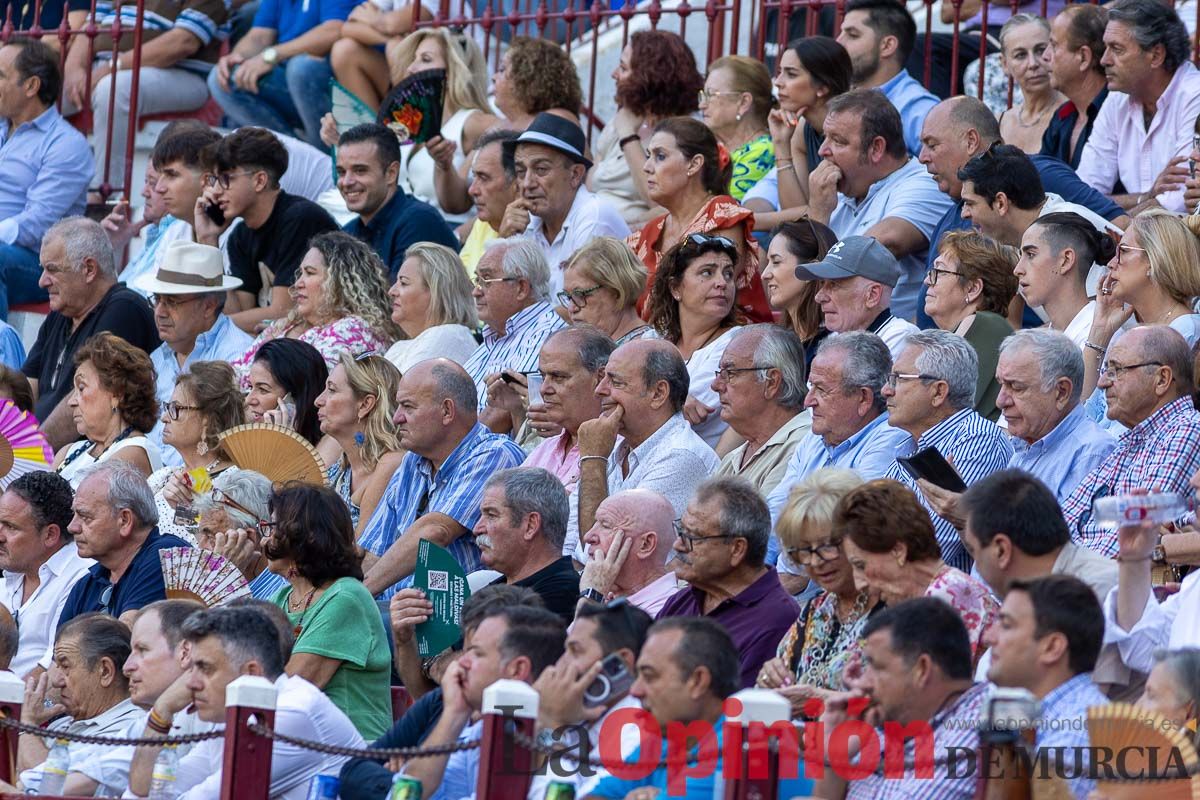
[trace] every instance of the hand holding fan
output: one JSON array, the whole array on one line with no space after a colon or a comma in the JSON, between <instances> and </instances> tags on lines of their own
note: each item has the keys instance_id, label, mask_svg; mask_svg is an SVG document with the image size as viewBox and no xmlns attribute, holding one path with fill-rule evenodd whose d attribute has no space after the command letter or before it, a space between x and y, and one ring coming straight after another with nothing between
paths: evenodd
<instances>
[{"instance_id":1,"label":"hand holding fan","mask_svg":"<svg viewBox=\"0 0 1200 800\"><path fill-rule=\"evenodd\" d=\"M220 445L237 467L257 472L267 477L274 483L284 483L295 480L320 485L325 483L326 468L320 455L310 443L292 429L267 423L253 423L235 427L219 434Z\"/></svg>"},{"instance_id":2,"label":"hand holding fan","mask_svg":"<svg viewBox=\"0 0 1200 800\"><path fill-rule=\"evenodd\" d=\"M440 134L442 121L446 71L442 68L414 73L403 80L392 89L382 103L377 121L395 132L401 144L421 144Z\"/></svg>"},{"instance_id":3,"label":"hand holding fan","mask_svg":"<svg viewBox=\"0 0 1200 800\"><path fill-rule=\"evenodd\" d=\"M49 470L54 458L54 453L46 438L38 428L38 421L31 413L20 410L11 400L0 400L0 489L5 488L19 477L32 471Z\"/></svg>"},{"instance_id":4,"label":"hand holding fan","mask_svg":"<svg viewBox=\"0 0 1200 800\"><path fill-rule=\"evenodd\" d=\"M192 548L168 548L159 551L167 599L189 599L199 601L210 607L223 604L237 598L251 595L246 579L233 563L214 552Z\"/></svg>"}]
</instances>

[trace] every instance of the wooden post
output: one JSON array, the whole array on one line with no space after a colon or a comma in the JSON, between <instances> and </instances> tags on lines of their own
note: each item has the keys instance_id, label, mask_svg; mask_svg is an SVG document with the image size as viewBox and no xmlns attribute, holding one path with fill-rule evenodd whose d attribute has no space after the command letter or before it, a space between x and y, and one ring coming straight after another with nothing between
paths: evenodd
<instances>
[{"instance_id":1,"label":"wooden post","mask_svg":"<svg viewBox=\"0 0 1200 800\"><path fill-rule=\"evenodd\" d=\"M477 800L509 800L526 797L531 782L534 759L531 751L517 745L510 733L515 730L530 738L534 737L539 699L537 692L526 683L503 678L486 688L483 694L483 726L479 770L476 795Z\"/></svg>"},{"instance_id":2,"label":"wooden post","mask_svg":"<svg viewBox=\"0 0 1200 800\"><path fill-rule=\"evenodd\" d=\"M0 672L0 710L8 720L20 721L24 694L24 682L12 672ZM17 782L16 762L19 734L14 729L4 728L0 730L0 780L13 785Z\"/></svg>"},{"instance_id":3,"label":"wooden post","mask_svg":"<svg viewBox=\"0 0 1200 800\"><path fill-rule=\"evenodd\" d=\"M277 696L277 691L273 682L259 676L242 676L231 682L226 689L226 719L220 800L268 800L270 783L272 740L250 731L247 726L251 721L273 728Z\"/></svg>"},{"instance_id":4,"label":"wooden post","mask_svg":"<svg viewBox=\"0 0 1200 800\"><path fill-rule=\"evenodd\" d=\"M722 767L726 777L724 800L777 800L780 775L780 738L777 731L771 728L777 723L792 727L789 702L776 692L762 689L747 689L737 693L726 703L740 703L740 710L726 717L723 754L725 758L738 758L737 765L726 763ZM736 747L731 745L730 737L736 735L740 726L740 739Z\"/></svg>"}]
</instances>

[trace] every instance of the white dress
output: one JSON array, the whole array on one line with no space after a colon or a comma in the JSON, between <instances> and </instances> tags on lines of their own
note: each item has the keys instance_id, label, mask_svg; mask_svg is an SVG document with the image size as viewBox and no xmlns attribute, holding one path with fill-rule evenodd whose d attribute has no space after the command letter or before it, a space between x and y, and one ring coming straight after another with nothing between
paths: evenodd
<instances>
[{"instance_id":1,"label":"white dress","mask_svg":"<svg viewBox=\"0 0 1200 800\"><path fill-rule=\"evenodd\" d=\"M97 458L93 457L90 451L93 443L86 439L78 441L68 446L67 455L61 467L56 471L69 482L73 489L77 490L83 479L82 473L95 464L105 461L124 448L135 447L143 450L151 466L151 472L159 470L162 466L161 454L153 442L143 435L129 437L113 444Z\"/></svg>"},{"instance_id":2,"label":"white dress","mask_svg":"<svg viewBox=\"0 0 1200 800\"><path fill-rule=\"evenodd\" d=\"M468 218L469 214L449 214L442 209L438 201L435 182L435 163L425 147L416 147L412 145L402 145L401 150L401 162L403 166L399 181L401 188L408 194L433 206L452 227L464 223ZM465 158L462 136L466 122L475 109L465 108L458 111L442 124L441 132L443 137L456 143L457 147L453 160L454 167L458 170Z\"/></svg>"},{"instance_id":3,"label":"white dress","mask_svg":"<svg viewBox=\"0 0 1200 800\"><path fill-rule=\"evenodd\" d=\"M163 496L163 491L167 482L177 469L173 466L165 466L152 473L147 480L153 494L159 517L158 527L161 534L171 534L179 537L191 545L196 547L196 539L193 531L183 526L175 524L175 507Z\"/></svg>"},{"instance_id":4,"label":"white dress","mask_svg":"<svg viewBox=\"0 0 1200 800\"><path fill-rule=\"evenodd\" d=\"M457 324L442 324L427 329L413 339L397 341L386 353L386 358L393 363L402 374L421 361L434 358L446 358L459 364L464 364L478 347L479 343L467 327Z\"/></svg>"}]
</instances>

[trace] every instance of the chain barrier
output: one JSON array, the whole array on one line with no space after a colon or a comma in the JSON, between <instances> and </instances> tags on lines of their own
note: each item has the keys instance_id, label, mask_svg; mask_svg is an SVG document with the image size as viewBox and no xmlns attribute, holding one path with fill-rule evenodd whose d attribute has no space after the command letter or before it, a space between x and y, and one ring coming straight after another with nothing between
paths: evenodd
<instances>
[{"instance_id":1,"label":"chain barrier","mask_svg":"<svg viewBox=\"0 0 1200 800\"><path fill-rule=\"evenodd\" d=\"M22 733L92 745L104 745L116 747L125 746L159 746L193 744L224 737L225 733L224 728L206 732L169 737L149 738L131 738L83 734L62 730L51 729L19 722L0 714L0 728L7 728Z\"/></svg>"},{"instance_id":2,"label":"chain barrier","mask_svg":"<svg viewBox=\"0 0 1200 800\"><path fill-rule=\"evenodd\" d=\"M399 757L408 759L415 758L441 756L480 748L481 740L460 741L444 745L424 747L389 748L353 748L316 742L286 735L259 723L248 723L247 729L259 736L273 740L278 740L300 748L330 755L383 760Z\"/></svg>"}]
</instances>

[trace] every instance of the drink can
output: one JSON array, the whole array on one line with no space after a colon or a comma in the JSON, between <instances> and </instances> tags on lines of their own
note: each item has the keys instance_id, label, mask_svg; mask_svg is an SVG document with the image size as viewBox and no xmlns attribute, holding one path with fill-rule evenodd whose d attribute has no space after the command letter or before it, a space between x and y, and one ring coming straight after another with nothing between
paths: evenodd
<instances>
[{"instance_id":1,"label":"drink can","mask_svg":"<svg viewBox=\"0 0 1200 800\"><path fill-rule=\"evenodd\" d=\"M560 781L553 781L548 784L543 800L575 800L575 788L573 784Z\"/></svg>"},{"instance_id":2,"label":"drink can","mask_svg":"<svg viewBox=\"0 0 1200 800\"><path fill-rule=\"evenodd\" d=\"M309 785L307 796L307 800L338 800L340 782L338 776L328 775L316 775L311 778Z\"/></svg>"},{"instance_id":3,"label":"drink can","mask_svg":"<svg viewBox=\"0 0 1200 800\"><path fill-rule=\"evenodd\" d=\"M423 792L423 786L420 780L415 778L403 775L397 775L394 780L389 800L421 800Z\"/></svg>"}]
</instances>

